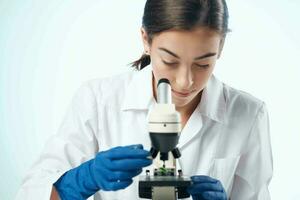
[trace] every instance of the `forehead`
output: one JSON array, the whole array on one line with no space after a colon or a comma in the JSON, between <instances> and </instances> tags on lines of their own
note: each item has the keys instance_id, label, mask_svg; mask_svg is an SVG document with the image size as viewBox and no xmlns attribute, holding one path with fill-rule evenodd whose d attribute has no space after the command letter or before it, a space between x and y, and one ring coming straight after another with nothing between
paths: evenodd
<instances>
[{"instance_id":1,"label":"forehead","mask_svg":"<svg viewBox=\"0 0 300 200\"><path fill-rule=\"evenodd\" d=\"M208 28L201 28L203 27L191 30L171 30L165 31L155 36L154 37L152 41L152 47L156 48L162 47L169 48L169 50L178 50L176 51L182 50L183 52L188 50L189 51L194 51L217 50L221 39L221 35L215 31L212 30Z\"/></svg>"}]
</instances>

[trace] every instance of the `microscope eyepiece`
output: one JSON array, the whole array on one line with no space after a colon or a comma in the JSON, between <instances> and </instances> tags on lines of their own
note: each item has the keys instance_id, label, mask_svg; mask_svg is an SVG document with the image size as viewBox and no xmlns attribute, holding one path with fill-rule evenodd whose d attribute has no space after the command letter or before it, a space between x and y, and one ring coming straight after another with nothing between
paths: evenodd
<instances>
[{"instance_id":1,"label":"microscope eyepiece","mask_svg":"<svg viewBox=\"0 0 300 200\"><path fill-rule=\"evenodd\" d=\"M165 83L170 84L169 80L165 78L163 78L159 80L157 86L161 83Z\"/></svg>"}]
</instances>

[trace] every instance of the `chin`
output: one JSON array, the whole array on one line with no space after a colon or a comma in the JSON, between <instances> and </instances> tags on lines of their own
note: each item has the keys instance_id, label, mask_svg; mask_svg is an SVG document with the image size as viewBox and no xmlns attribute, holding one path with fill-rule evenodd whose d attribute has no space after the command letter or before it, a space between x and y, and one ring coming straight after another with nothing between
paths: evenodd
<instances>
[{"instance_id":1,"label":"chin","mask_svg":"<svg viewBox=\"0 0 300 200\"><path fill-rule=\"evenodd\" d=\"M197 95L191 97L189 98L183 99L179 99L173 96L172 97L172 102L175 104L176 108L182 108L188 106L194 101L192 100L197 100L195 99Z\"/></svg>"},{"instance_id":2,"label":"chin","mask_svg":"<svg viewBox=\"0 0 300 200\"><path fill-rule=\"evenodd\" d=\"M176 108L178 108L186 106L192 101L190 100L184 100L186 101L180 100L173 100L174 105L175 103Z\"/></svg>"}]
</instances>

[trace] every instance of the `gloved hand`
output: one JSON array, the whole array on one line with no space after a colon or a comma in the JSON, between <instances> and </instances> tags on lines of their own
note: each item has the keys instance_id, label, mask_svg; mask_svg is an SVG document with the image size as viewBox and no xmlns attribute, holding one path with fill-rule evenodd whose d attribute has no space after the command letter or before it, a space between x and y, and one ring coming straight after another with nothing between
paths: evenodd
<instances>
[{"instance_id":1,"label":"gloved hand","mask_svg":"<svg viewBox=\"0 0 300 200\"><path fill-rule=\"evenodd\" d=\"M189 194L192 195L193 200L227 200L227 196L225 191L220 181L212 178L208 176L193 176L191 178L192 180L192 184L188 189Z\"/></svg>"},{"instance_id":2,"label":"gloved hand","mask_svg":"<svg viewBox=\"0 0 300 200\"><path fill-rule=\"evenodd\" d=\"M125 188L133 182L132 178L136 176L142 172L142 168L151 164L152 164L152 160L146 157L150 155L149 151L143 150L143 145L129 145L131 146L117 147L98 153L95 158L88 161L75 168L68 171L62 175L54 185L62 200L69 200L86 199L91 196L99 190L114 191Z\"/></svg>"}]
</instances>

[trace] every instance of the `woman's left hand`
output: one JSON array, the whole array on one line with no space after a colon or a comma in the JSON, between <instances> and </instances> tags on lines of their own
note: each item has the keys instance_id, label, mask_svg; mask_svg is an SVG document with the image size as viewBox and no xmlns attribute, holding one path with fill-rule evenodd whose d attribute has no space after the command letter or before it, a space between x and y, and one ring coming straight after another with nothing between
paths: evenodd
<instances>
[{"instance_id":1,"label":"woman's left hand","mask_svg":"<svg viewBox=\"0 0 300 200\"><path fill-rule=\"evenodd\" d=\"M220 181L212 178L208 176L193 176L191 178L192 180L192 184L188 189L189 194L193 197L193 200L227 200L227 196L225 191Z\"/></svg>"}]
</instances>

